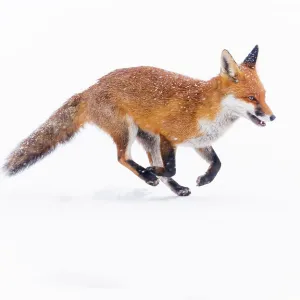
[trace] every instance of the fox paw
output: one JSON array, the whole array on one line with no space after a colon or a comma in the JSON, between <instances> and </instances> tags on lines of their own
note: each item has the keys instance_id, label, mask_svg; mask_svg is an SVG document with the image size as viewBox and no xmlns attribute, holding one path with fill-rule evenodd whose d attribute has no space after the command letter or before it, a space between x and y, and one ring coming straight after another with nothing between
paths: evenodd
<instances>
[{"instance_id":1,"label":"fox paw","mask_svg":"<svg viewBox=\"0 0 300 300\"><path fill-rule=\"evenodd\" d=\"M210 181L211 183L213 179L212 177L207 175L202 175L204 176L200 176L197 178L196 185L198 186L202 186L210 183Z\"/></svg>"},{"instance_id":2,"label":"fox paw","mask_svg":"<svg viewBox=\"0 0 300 300\"><path fill-rule=\"evenodd\" d=\"M187 187L182 187L181 185L181 187L173 191L179 196L187 196L191 194L191 192L189 188Z\"/></svg>"},{"instance_id":3,"label":"fox paw","mask_svg":"<svg viewBox=\"0 0 300 300\"><path fill-rule=\"evenodd\" d=\"M171 190L179 196L187 196L191 194L191 192L189 188L188 187L180 186L180 185L176 183L176 185L173 185L171 188Z\"/></svg>"},{"instance_id":4,"label":"fox paw","mask_svg":"<svg viewBox=\"0 0 300 300\"><path fill-rule=\"evenodd\" d=\"M156 180L147 180L146 183L152 186L157 186L159 183L159 179L154 179Z\"/></svg>"},{"instance_id":5,"label":"fox paw","mask_svg":"<svg viewBox=\"0 0 300 300\"><path fill-rule=\"evenodd\" d=\"M143 174L143 178L147 184L151 185L152 186L157 186L159 183L159 179L151 172L147 170L145 170Z\"/></svg>"}]
</instances>

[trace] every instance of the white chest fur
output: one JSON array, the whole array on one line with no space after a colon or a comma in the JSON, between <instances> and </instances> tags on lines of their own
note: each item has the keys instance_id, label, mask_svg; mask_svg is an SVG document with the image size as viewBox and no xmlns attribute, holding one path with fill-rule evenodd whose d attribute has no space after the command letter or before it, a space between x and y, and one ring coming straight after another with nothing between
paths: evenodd
<instances>
[{"instance_id":1,"label":"white chest fur","mask_svg":"<svg viewBox=\"0 0 300 300\"><path fill-rule=\"evenodd\" d=\"M199 148L210 146L214 142L221 136L222 136L227 129L239 118L233 115L226 107L222 107L221 111L218 114L214 120L203 119L199 120L199 136L186 141L181 145Z\"/></svg>"}]
</instances>

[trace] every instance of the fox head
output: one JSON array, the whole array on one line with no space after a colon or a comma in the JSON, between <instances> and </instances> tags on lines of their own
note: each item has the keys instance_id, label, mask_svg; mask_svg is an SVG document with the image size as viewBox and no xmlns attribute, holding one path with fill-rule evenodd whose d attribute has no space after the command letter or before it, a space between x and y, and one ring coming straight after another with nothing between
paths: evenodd
<instances>
[{"instance_id":1,"label":"fox head","mask_svg":"<svg viewBox=\"0 0 300 300\"><path fill-rule=\"evenodd\" d=\"M244 117L250 120L255 124L259 126L265 126L267 121L272 121L276 118L267 104L266 105L265 97L266 93L263 85L259 78L256 69L256 63L258 55L258 46L255 46L254 48L246 58L239 66L227 50L223 50L221 58L221 80L222 90L225 96L223 103L234 115Z\"/></svg>"}]
</instances>

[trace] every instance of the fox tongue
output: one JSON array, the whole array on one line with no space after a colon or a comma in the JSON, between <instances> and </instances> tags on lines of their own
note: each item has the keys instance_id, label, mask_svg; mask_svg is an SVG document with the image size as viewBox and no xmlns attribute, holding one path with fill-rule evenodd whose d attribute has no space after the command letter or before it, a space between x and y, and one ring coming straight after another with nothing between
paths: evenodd
<instances>
[{"instance_id":1,"label":"fox tongue","mask_svg":"<svg viewBox=\"0 0 300 300\"><path fill-rule=\"evenodd\" d=\"M252 122L255 123L255 124L263 127L266 126L266 123L263 121L259 119L259 118L252 114L248 112L248 115Z\"/></svg>"}]
</instances>

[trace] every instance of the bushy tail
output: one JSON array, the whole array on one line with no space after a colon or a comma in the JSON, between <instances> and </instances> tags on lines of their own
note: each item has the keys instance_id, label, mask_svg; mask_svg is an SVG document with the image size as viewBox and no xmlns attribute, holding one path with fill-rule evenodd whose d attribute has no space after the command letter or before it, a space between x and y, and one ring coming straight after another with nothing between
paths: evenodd
<instances>
[{"instance_id":1,"label":"bushy tail","mask_svg":"<svg viewBox=\"0 0 300 300\"><path fill-rule=\"evenodd\" d=\"M64 143L74 136L74 135L86 121L86 103L82 100L81 95L75 95L70 99L60 108L42 125L26 139L11 153L3 167L5 173L10 176L14 175L35 163L37 161L54 150L59 143Z\"/></svg>"}]
</instances>

